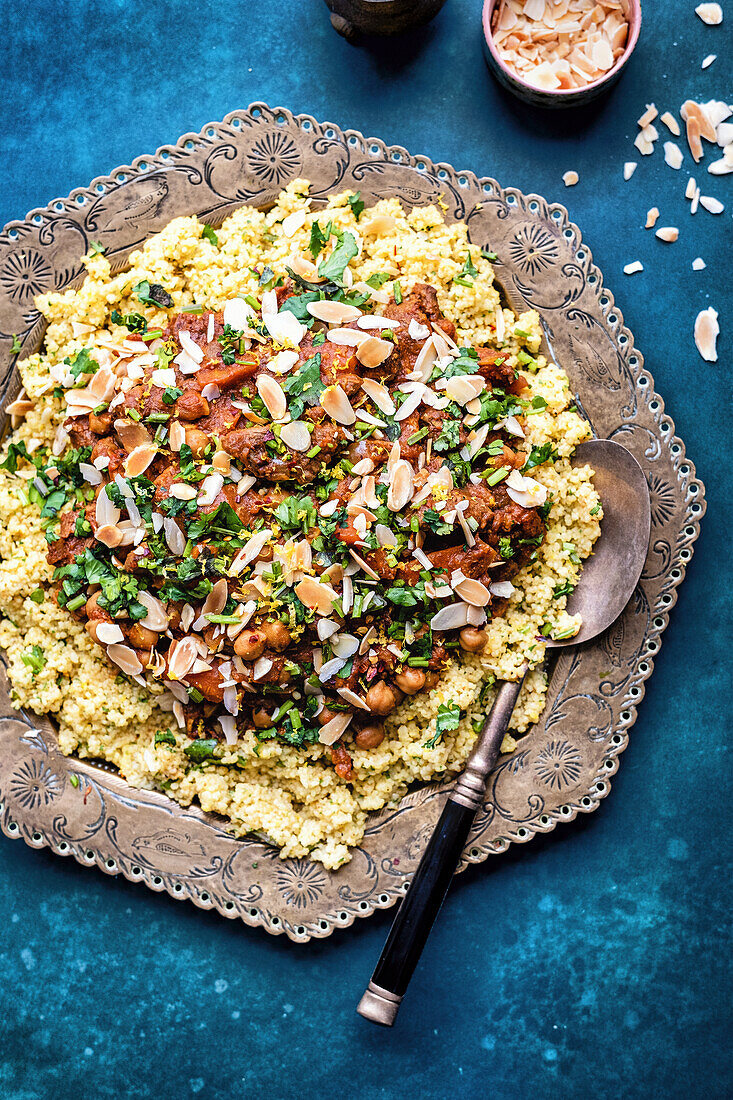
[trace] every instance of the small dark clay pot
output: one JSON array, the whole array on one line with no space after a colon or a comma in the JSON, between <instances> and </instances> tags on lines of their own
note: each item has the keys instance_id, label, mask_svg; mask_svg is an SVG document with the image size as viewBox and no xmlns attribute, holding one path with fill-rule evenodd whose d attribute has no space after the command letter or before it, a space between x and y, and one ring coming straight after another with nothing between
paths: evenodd
<instances>
[{"instance_id":1,"label":"small dark clay pot","mask_svg":"<svg viewBox=\"0 0 733 1100\"><path fill-rule=\"evenodd\" d=\"M432 19L442 7L447 0L325 0L331 12L331 22L335 29L346 38L351 40L360 34L390 35L402 32L425 23Z\"/></svg>"}]
</instances>

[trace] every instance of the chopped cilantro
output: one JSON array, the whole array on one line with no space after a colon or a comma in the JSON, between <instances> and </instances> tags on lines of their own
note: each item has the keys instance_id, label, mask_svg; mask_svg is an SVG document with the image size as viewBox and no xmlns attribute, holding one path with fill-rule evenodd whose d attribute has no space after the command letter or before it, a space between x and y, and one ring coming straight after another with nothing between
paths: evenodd
<instances>
[{"instance_id":1,"label":"chopped cilantro","mask_svg":"<svg viewBox=\"0 0 733 1100\"><path fill-rule=\"evenodd\" d=\"M219 243L217 235L212 225L204 224L202 231L202 238L207 239L213 247L217 248L219 247Z\"/></svg>"},{"instance_id":2,"label":"chopped cilantro","mask_svg":"<svg viewBox=\"0 0 733 1100\"><path fill-rule=\"evenodd\" d=\"M552 442L548 441L539 446L533 446L529 456L526 462L522 468L523 473L545 463L549 462L553 462L558 458L558 454L553 446Z\"/></svg>"},{"instance_id":3,"label":"chopped cilantro","mask_svg":"<svg viewBox=\"0 0 733 1100\"><path fill-rule=\"evenodd\" d=\"M330 236L331 222L327 225L325 233L322 230L318 221L314 220L311 227L311 231L309 243L309 250L315 260L325 247Z\"/></svg>"},{"instance_id":4,"label":"chopped cilantro","mask_svg":"<svg viewBox=\"0 0 733 1100\"><path fill-rule=\"evenodd\" d=\"M554 586L552 599L558 599L564 596L569 596L574 589L574 585L569 580Z\"/></svg>"},{"instance_id":5,"label":"chopped cilantro","mask_svg":"<svg viewBox=\"0 0 733 1100\"><path fill-rule=\"evenodd\" d=\"M176 746L176 739L174 734L168 729L166 730L156 730L154 737L154 743L156 747L162 744Z\"/></svg>"},{"instance_id":6,"label":"chopped cilantro","mask_svg":"<svg viewBox=\"0 0 733 1100\"><path fill-rule=\"evenodd\" d=\"M282 387L290 399L289 404L289 411L293 419L298 419L306 405L311 406L318 404L321 395L325 389L321 379L321 354L317 351L313 356L303 362L297 371L283 380Z\"/></svg>"},{"instance_id":7,"label":"chopped cilantro","mask_svg":"<svg viewBox=\"0 0 733 1100\"><path fill-rule=\"evenodd\" d=\"M380 289L389 280L390 276L383 272L375 273L366 280L367 285L374 289Z\"/></svg>"},{"instance_id":8,"label":"chopped cilantro","mask_svg":"<svg viewBox=\"0 0 733 1100\"><path fill-rule=\"evenodd\" d=\"M37 645L33 645L30 650L20 655L23 664L31 668L34 679L37 674L47 664L47 659L42 648Z\"/></svg>"},{"instance_id":9,"label":"chopped cilantro","mask_svg":"<svg viewBox=\"0 0 733 1100\"><path fill-rule=\"evenodd\" d=\"M216 755L215 751L219 744L217 740L213 738L195 740L184 748L184 753L195 763L201 763L216 759Z\"/></svg>"},{"instance_id":10,"label":"chopped cilantro","mask_svg":"<svg viewBox=\"0 0 733 1100\"><path fill-rule=\"evenodd\" d=\"M11 355L17 355L21 350L21 343L17 335L15 333L12 337L11 349L10 350Z\"/></svg>"},{"instance_id":11,"label":"chopped cilantro","mask_svg":"<svg viewBox=\"0 0 733 1100\"><path fill-rule=\"evenodd\" d=\"M348 195L347 200L354 216L357 223L365 207L365 203L361 200L361 192L357 191Z\"/></svg>"},{"instance_id":12,"label":"chopped cilantro","mask_svg":"<svg viewBox=\"0 0 733 1100\"><path fill-rule=\"evenodd\" d=\"M116 310L112 310L110 317L112 323L127 327L129 331L143 334L147 332L148 327L146 318L142 315L138 313L132 313L124 315Z\"/></svg>"},{"instance_id":13,"label":"chopped cilantro","mask_svg":"<svg viewBox=\"0 0 733 1100\"><path fill-rule=\"evenodd\" d=\"M307 496L302 497L288 496L274 509L273 516L282 527L287 530L302 530L305 535L310 528L316 526L318 519L316 511L311 498Z\"/></svg>"},{"instance_id":14,"label":"chopped cilantro","mask_svg":"<svg viewBox=\"0 0 733 1100\"><path fill-rule=\"evenodd\" d=\"M444 733L457 729L460 722L461 712L459 707L450 700L447 703L439 705L436 720L436 730L434 735L424 743L424 747L433 749L441 739Z\"/></svg>"},{"instance_id":15,"label":"chopped cilantro","mask_svg":"<svg viewBox=\"0 0 733 1100\"><path fill-rule=\"evenodd\" d=\"M101 255L105 254L106 248L100 242L90 241L90 245L88 251L88 255L92 256Z\"/></svg>"},{"instance_id":16,"label":"chopped cilantro","mask_svg":"<svg viewBox=\"0 0 733 1100\"><path fill-rule=\"evenodd\" d=\"M322 278L331 280L337 283L341 280L344 271L348 264L358 253L358 249L354 235L345 230L339 237L338 244L329 257L319 263L318 273Z\"/></svg>"},{"instance_id":17,"label":"chopped cilantro","mask_svg":"<svg viewBox=\"0 0 733 1100\"><path fill-rule=\"evenodd\" d=\"M142 280L134 286L132 292L142 303L151 305L161 308L171 308L173 305L173 301L169 293L159 284L151 283L147 280Z\"/></svg>"}]
</instances>

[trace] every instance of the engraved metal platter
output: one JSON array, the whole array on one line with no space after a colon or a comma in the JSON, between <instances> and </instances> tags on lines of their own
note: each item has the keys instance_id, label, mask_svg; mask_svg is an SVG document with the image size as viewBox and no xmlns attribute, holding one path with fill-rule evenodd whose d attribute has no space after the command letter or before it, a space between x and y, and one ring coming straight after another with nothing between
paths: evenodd
<instances>
[{"instance_id":1,"label":"engraved metal platter","mask_svg":"<svg viewBox=\"0 0 733 1100\"><path fill-rule=\"evenodd\" d=\"M652 534L643 576L623 616L596 642L557 657L542 718L496 766L461 864L476 863L595 809L608 793L689 560L704 510L704 491L610 292L565 208L362 135L257 103L134 162L7 226L0 236L0 402L3 408L20 388L10 337L19 333L23 357L39 347L44 327L33 301L35 294L77 285L83 274L80 259L93 240L101 242L117 270L132 250L178 215L196 214L215 226L243 203L264 207L295 177L309 178L315 200L345 189L360 190L366 204L394 195L407 207L440 201L448 205L447 220L466 219L472 241L497 253L496 278L513 308L539 310L545 335L544 352L563 366L596 434L624 443L644 469L651 494ZM280 860L276 848L227 834L223 818L179 806L163 794L134 789L107 768L60 754L50 721L11 710L7 681L0 682L0 824L5 834L129 879L303 943L396 903L404 892L439 814L451 783L434 783L411 792L396 806L371 815L364 839L348 865L333 873L305 859Z\"/></svg>"}]
</instances>

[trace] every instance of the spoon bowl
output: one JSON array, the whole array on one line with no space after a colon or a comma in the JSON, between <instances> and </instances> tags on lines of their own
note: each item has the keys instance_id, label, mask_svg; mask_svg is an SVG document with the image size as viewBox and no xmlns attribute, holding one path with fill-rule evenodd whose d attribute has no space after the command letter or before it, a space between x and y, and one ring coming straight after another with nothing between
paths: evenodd
<instances>
[{"instance_id":1,"label":"spoon bowl","mask_svg":"<svg viewBox=\"0 0 733 1100\"><path fill-rule=\"evenodd\" d=\"M596 550L584 564L579 583L568 599L567 610L570 615L581 614L582 627L576 635L568 639L548 642L548 648L565 648L590 641L608 628L620 615L631 597L641 574L649 545L651 518L648 486L641 467L627 449L618 443L605 439L592 439L578 445L573 456L574 465L590 465L594 471L594 485L601 499L604 515Z\"/></svg>"}]
</instances>

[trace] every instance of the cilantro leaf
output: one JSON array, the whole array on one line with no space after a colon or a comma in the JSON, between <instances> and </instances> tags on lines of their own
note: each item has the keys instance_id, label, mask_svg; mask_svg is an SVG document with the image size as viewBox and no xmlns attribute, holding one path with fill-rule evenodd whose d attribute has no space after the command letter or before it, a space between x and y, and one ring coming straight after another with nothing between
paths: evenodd
<instances>
[{"instance_id":1,"label":"cilantro leaf","mask_svg":"<svg viewBox=\"0 0 733 1100\"><path fill-rule=\"evenodd\" d=\"M10 354L14 355L18 354L21 350L21 343L17 335L15 333L12 337L12 341L11 345Z\"/></svg>"},{"instance_id":2,"label":"cilantro leaf","mask_svg":"<svg viewBox=\"0 0 733 1100\"><path fill-rule=\"evenodd\" d=\"M458 449L460 442L460 427L461 421L458 419L449 419L444 421L443 427L440 434L433 444L433 449L438 452L444 452Z\"/></svg>"},{"instance_id":3,"label":"cilantro leaf","mask_svg":"<svg viewBox=\"0 0 733 1100\"><path fill-rule=\"evenodd\" d=\"M310 497L297 497L292 495L287 497L274 509L273 516L284 529L302 529L304 534L317 523L317 516L315 508Z\"/></svg>"},{"instance_id":4,"label":"cilantro leaf","mask_svg":"<svg viewBox=\"0 0 733 1100\"><path fill-rule=\"evenodd\" d=\"M318 291L308 291L299 295L293 295L285 299L280 307L279 312L289 311L295 315L298 320L305 323L311 322L313 320L307 309L308 304L320 300L321 296Z\"/></svg>"},{"instance_id":5,"label":"cilantro leaf","mask_svg":"<svg viewBox=\"0 0 733 1100\"><path fill-rule=\"evenodd\" d=\"M219 744L217 740L213 738L195 740L184 748L185 755L194 763L201 763L216 759L215 751Z\"/></svg>"},{"instance_id":6,"label":"cilantro leaf","mask_svg":"<svg viewBox=\"0 0 733 1100\"><path fill-rule=\"evenodd\" d=\"M311 227L311 232L309 244L309 250L315 260L326 245L330 235L331 223L329 223L324 234L318 221L314 220Z\"/></svg>"},{"instance_id":7,"label":"cilantro leaf","mask_svg":"<svg viewBox=\"0 0 733 1100\"><path fill-rule=\"evenodd\" d=\"M132 291L142 303L154 305L159 308L171 308L173 305L173 300L169 293L159 284L151 283L147 280L142 280L136 284Z\"/></svg>"},{"instance_id":8,"label":"cilantro leaf","mask_svg":"<svg viewBox=\"0 0 733 1100\"><path fill-rule=\"evenodd\" d=\"M525 464L522 468L523 473L533 468L548 462L553 462L558 458L558 454L551 441L549 441L539 446L533 446L529 456Z\"/></svg>"},{"instance_id":9,"label":"cilantro leaf","mask_svg":"<svg viewBox=\"0 0 733 1100\"><path fill-rule=\"evenodd\" d=\"M291 400L289 404L289 410L293 419L297 419L302 413L305 405L312 406L318 404L321 395L325 389L321 379L321 352L316 352L313 356L306 360L295 373L290 375L281 383L282 387Z\"/></svg>"},{"instance_id":10,"label":"cilantro leaf","mask_svg":"<svg viewBox=\"0 0 733 1100\"><path fill-rule=\"evenodd\" d=\"M204 224L202 231L202 238L207 239L213 247L218 248L219 244L218 238L216 233L212 226Z\"/></svg>"},{"instance_id":11,"label":"cilantro leaf","mask_svg":"<svg viewBox=\"0 0 733 1100\"><path fill-rule=\"evenodd\" d=\"M372 287L374 289L379 289L389 280L390 276L383 272L375 273L366 280L368 286Z\"/></svg>"},{"instance_id":12,"label":"cilantro leaf","mask_svg":"<svg viewBox=\"0 0 733 1100\"><path fill-rule=\"evenodd\" d=\"M357 191L348 195L348 202L357 223L365 207L365 203L361 200L361 192Z\"/></svg>"},{"instance_id":13,"label":"cilantro leaf","mask_svg":"<svg viewBox=\"0 0 733 1100\"><path fill-rule=\"evenodd\" d=\"M347 231L340 235L338 244L329 257L321 262L318 268L318 272L321 277L336 282L340 281L348 264L358 253L358 249L355 238L350 232Z\"/></svg>"},{"instance_id":14,"label":"cilantro leaf","mask_svg":"<svg viewBox=\"0 0 733 1100\"><path fill-rule=\"evenodd\" d=\"M116 310L112 310L110 317L112 323L127 327L131 332L135 332L143 334L146 332L148 327L146 318L142 315L138 313L132 313L124 315Z\"/></svg>"},{"instance_id":15,"label":"cilantro leaf","mask_svg":"<svg viewBox=\"0 0 733 1100\"><path fill-rule=\"evenodd\" d=\"M20 655L23 664L31 668L34 679L37 674L47 664L47 659L42 648L38 645L33 645L30 650Z\"/></svg>"},{"instance_id":16,"label":"cilantro leaf","mask_svg":"<svg viewBox=\"0 0 733 1100\"><path fill-rule=\"evenodd\" d=\"M424 747L429 748L434 748L441 739L444 733L457 729L460 722L461 714L460 708L450 700L447 703L439 705L436 721L436 731L434 735L424 743Z\"/></svg>"}]
</instances>

